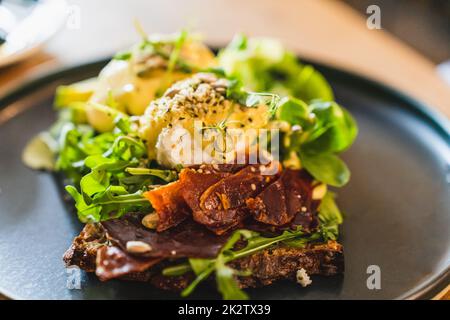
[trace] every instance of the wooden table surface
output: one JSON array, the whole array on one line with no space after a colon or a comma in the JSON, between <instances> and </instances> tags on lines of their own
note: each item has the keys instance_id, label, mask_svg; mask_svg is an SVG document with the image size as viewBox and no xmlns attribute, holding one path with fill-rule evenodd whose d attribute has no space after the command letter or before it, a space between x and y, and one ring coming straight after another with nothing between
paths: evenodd
<instances>
[{"instance_id":1,"label":"wooden table surface","mask_svg":"<svg viewBox=\"0 0 450 320\"><path fill-rule=\"evenodd\" d=\"M235 33L242 32L251 36L272 36L280 39L289 47L303 57L343 68L373 78L400 90L424 102L433 108L449 117L450 113L450 86L438 77L434 64L394 37L384 30L369 30L366 25L366 17L360 15L349 7L337 0L280 0L276 1L262 0L179 0L125 1L117 0L102 1L74 0L69 2L72 14L67 25L48 44L42 52L37 54L26 62L0 70L0 96L21 82L60 67L86 62L93 59L104 57L131 44L139 38L134 29L133 20L138 19L148 33L155 32L173 32L184 27L203 33L207 42L214 45L222 45L228 42ZM383 24L383 12L381 12L381 24Z\"/></svg>"}]
</instances>

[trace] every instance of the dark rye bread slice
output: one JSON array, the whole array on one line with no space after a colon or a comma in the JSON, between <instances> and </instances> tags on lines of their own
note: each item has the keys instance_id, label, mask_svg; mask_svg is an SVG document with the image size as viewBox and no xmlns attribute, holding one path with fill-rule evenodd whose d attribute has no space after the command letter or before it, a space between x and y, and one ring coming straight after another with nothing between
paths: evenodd
<instances>
[{"instance_id":1,"label":"dark rye bread slice","mask_svg":"<svg viewBox=\"0 0 450 320\"><path fill-rule=\"evenodd\" d=\"M304 248L296 248L284 246L279 246L261 251L249 256L231 262L230 266L238 270L250 270L252 275L238 278L239 284L241 288L265 286L282 279L294 279L298 270L303 268L308 275L320 275L329 276L344 273L344 266L343 247L334 240L327 243L310 245ZM105 233L100 225L86 225L82 232L74 240L71 246L64 255L64 260L67 266L75 265L88 272L95 272L97 254L100 248L107 246L113 246L106 238ZM118 278L128 280L148 282L158 288L179 291L185 288L193 279L193 274L189 273L183 276L167 277L161 275L161 270L170 263L166 260L144 271L128 273ZM121 249L114 246L115 251ZM124 255L128 254L122 251Z\"/></svg>"}]
</instances>

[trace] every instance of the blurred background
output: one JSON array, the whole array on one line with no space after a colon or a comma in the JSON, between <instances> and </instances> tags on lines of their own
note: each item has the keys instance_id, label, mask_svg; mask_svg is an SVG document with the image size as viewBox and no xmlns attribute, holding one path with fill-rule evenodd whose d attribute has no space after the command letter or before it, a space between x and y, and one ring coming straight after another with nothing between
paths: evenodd
<instances>
[{"instance_id":1,"label":"blurred background","mask_svg":"<svg viewBox=\"0 0 450 320\"><path fill-rule=\"evenodd\" d=\"M303 58L327 64L366 76L393 87L425 103L448 117L450 113L450 0L107 0L0 0L0 98L24 82L59 69L107 57L139 40L133 21L138 19L147 33L169 33L185 28L203 33L206 43L216 46L225 45L239 31L251 36L269 36L278 38ZM442 297L450 298L450 293L443 292Z\"/></svg>"},{"instance_id":2,"label":"blurred background","mask_svg":"<svg viewBox=\"0 0 450 320\"><path fill-rule=\"evenodd\" d=\"M374 4L379 6L382 10L382 20L383 28L391 33L427 57L432 61L437 64L444 62L450 58L450 1L446 0L345 0L343 1L364 15L368 6Z\"/></svg>"},{"instance_id":3,"label":"blurred background","mask_svg":"<svg viewBox=\"0 0 450 320\"><path fill-rule=\"evenodd\" d=\"M0 0L0 43L4 42L0 47L0 97L22 82L58 68L104 58L140 39L132 23L137 18L147 32L172 32L185 27L202 33L208 43L217 46L227 43L236 32L243 32L249 35L270 36L279 38L302 57L322 62L365 75L401 90L423 101L450 116L450 37L450 1L446 0L205 0L66 0Z\"/></svg>"}]
</instances>

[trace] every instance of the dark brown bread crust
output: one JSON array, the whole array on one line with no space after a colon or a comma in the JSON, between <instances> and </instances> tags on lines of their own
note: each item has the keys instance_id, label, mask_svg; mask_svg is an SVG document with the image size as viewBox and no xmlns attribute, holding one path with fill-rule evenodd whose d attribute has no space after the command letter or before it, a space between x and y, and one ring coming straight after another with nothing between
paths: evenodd
<instances>
[{"instance_id":1,"label":"dark brown bread crust","mask_svg":"<svg viewBox=\"0 0 450 320\"><path fill-rule=\"evenodd\" d=\"M239 270L250 270L252 275L238 278L240 288L267 286L280 279L295 279L297 270L302 268L310 275L320 275L329 276L344 273L343 247L335 241L329 241L328 243L311 245L304 248L297 248L281 246L264 250L250 256L231 262L230 266ZM104 245L108 245L104 232L99 226L91 225L86 225L82 232L74 240L71 246L64 255L65 265L76 265L88 272L95 272L96 264L96 257L98 248ZM143 272L135 272L120 278L126 280L149 282L156 287L167 290L179 291L185 288L193 279L193 274L188 274L176 277L165 277L160 274L161 266L157 266Z\"/></svg>"},{"instance_id":2,"label":"dark brown bread crust","mask_svg":"<svg viewBox=\"0 0 450 320\"><path fill-rule=\"evenodd\" d=\"M64 253L63 260L67 266L71 265L75 265L88 272L95 272L96 266L96 257L98 248L108 243L107 242L106 236L101 226L94 224L86 224L82 231L80 233L73 241L69 249Z\"/></svg>"},{"instance_id":3,"label":"dark brown bread crust","mask_svg":"<svg viewBox=\"0 0 450 320\"><path fill-rule=\"evenodd\" d=\"M238 270L251 270L251 276L240 277L239 280L241 288L267 286L278 280L285 279L295 280L297 271L302 268L306 271L308 275L320 275L329 276L343 273L344 269L344 263L342 246L335 242L330 241L326 244L312 246L305 248L279 247L264 250L250 256L231 262L230 266Z\"/></svg>"}]
</instances>

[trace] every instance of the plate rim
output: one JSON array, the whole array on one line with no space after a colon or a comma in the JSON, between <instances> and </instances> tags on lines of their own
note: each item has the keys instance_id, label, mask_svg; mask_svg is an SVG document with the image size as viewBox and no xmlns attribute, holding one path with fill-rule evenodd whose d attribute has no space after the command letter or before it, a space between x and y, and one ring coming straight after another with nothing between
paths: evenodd
<instances>
[{"instance_id":1,"label":"plate rim","mask_svg":"<svg viewBox=\"0 0 450 320\"><path fill-rule=\"evenodd\" d=\"M428 122L450 146L450 120L442 112L407 94L389 85L362 74L326 64L310 59L305 59L297 58L305 64L310 64L320 72L331 74L337 78L342 78L363 87L367 87L377 90L385 96L389 96L402 103L399 108L406 109L414 113ZM111 60L111 55L110 56L57 68L28 80L26 80L0 97L0 126L21 113L16 114L2 122L2 114L7 106L15 102L28 93L38 90L41 87L77 72L87 71L93 68L99 68L103 66ZM417 288L412 289L396 298L408 300L431 298L450 283L450 262L447 267ZM1 289L1 292L4 296L14 298L12 295L8 295L6 290Z\"/></svg>"}]
</instances>

